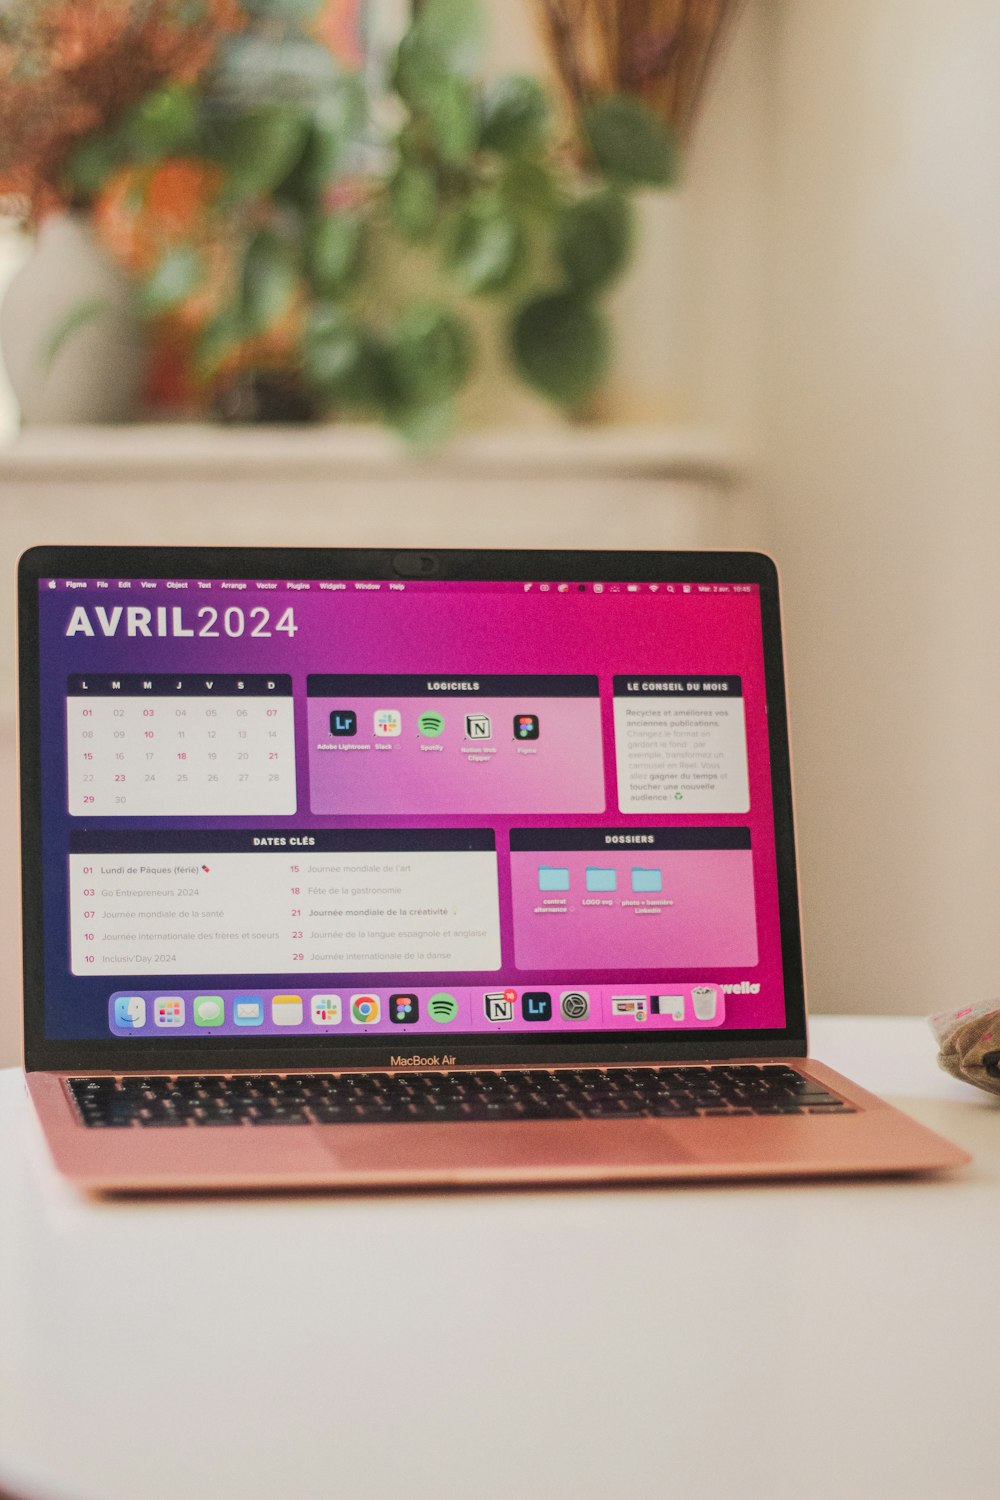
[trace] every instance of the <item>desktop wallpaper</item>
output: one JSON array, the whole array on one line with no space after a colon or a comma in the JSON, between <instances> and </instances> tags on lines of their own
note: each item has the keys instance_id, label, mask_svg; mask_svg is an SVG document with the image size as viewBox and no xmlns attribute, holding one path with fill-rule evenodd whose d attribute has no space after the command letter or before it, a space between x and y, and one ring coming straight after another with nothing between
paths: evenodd
<instances>
[{"instance_id":1,"label":"desktop wallpaper","mask_svg":"<svg viewBox=\"0 0 1000 1500\"><path fill-rule=\"evenodd\" d=\"M784 1014L759 598L754 585L508 582L46 578L39 583L46 1023L49 1038L275 1035L401 1038L532 1031L781 1028Z\"/></svg>"}]
</instances>

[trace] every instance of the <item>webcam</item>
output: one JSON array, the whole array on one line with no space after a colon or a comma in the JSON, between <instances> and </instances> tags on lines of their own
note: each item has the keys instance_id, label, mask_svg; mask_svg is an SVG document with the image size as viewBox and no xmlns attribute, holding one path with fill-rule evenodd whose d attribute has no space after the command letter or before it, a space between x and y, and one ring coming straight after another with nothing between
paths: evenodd
<instances>
[{"instance_id":1,"label":"webcam","mask_svg":"<svg viewBox=\"0 0 1000 1500\"><path fill-rule=\"evenodd\" d=\"M401 552L394 555L392 562L393 568L397 575L409 578L429 577L438 573L440 565L436 557L431 554L423 552Z\"/></svg>"}]
</instances>

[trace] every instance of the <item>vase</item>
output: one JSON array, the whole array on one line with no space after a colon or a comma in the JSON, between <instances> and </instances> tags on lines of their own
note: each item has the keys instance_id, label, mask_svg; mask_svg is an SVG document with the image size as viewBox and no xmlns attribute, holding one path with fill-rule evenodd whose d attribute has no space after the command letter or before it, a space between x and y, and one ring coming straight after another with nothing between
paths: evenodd
<instances>
[{"instance_id":1,"label":"vase","mask_svg":"<svg viewBox=\"0 0 1000 1500\"><path fill-rule=\"evenodd\" d=\"M142 338L131 310L128 282L96 244L86 219L70 213L55 213L43 221L31 256L10 282L0 310L0 353L20 409L21 424L115 423L131 420L139 413L144 359ZM75 316L79 316L79 325L60 337Z\"/></svg>"}]
</instances>

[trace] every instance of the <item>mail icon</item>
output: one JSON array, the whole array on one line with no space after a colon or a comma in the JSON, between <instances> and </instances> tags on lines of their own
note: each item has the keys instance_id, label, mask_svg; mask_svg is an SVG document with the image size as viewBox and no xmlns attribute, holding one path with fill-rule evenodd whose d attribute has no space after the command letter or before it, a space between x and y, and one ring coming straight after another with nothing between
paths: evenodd
<instances>
[{"instance_id":1,"label":"mail icon","mask_svg":"<svg viewBox=\"0 0 1000 1500\"><path fill-rule=\"evenodd\" d=\"M617 873L613 867L607 867L587 866L586 871L586 887L589 892L612 892L616 890L617 884Z\"/></svg>"},{"instance_id":2,"label":"mail icon","mask_svg":"<svg viewBox=\"0 0 1000 1500\"><path fill-rule=\"evenodd\" d=\"M657 893L662 891L663 887L662 871L657 868L632 867L631 874L631 884L633 892L640 893Z\"/></svg>"},{"instance_id":3,"label":"mail icon","mask_svg":"<svg viewBox=\"0 0 1000 1500\"><path fill-rule=\"evenodd\" d=\"M570 875L568 867L564 867L541 865L538 870L538 887L541 892L561 892L570 890Z\"/></svg>"}]
</instances>

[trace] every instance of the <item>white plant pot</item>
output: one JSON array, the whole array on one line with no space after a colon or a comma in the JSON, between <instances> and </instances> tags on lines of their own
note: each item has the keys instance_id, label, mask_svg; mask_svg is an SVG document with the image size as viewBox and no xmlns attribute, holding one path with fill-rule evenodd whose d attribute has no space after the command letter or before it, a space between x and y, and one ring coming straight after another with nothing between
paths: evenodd
<instances>
[{"instance_id":1,"label":"white plant pot","mask_svg":"<svg viewBox=\"0 0 1000 1500\"><path fill-rule=\"evenodd\" d=\"M140 406L143 360L141 338L130 310L128 282L94 243L88 224L78 216L62 213L49 216L42 224L33 254L10 282L0 310L0 346L6 371L19 405L22 424L112 423L134 419ZM46 357L54 333L75 308L99 301L101 310L67 337L52 359Z\"/></svg>"}]
</instances>

